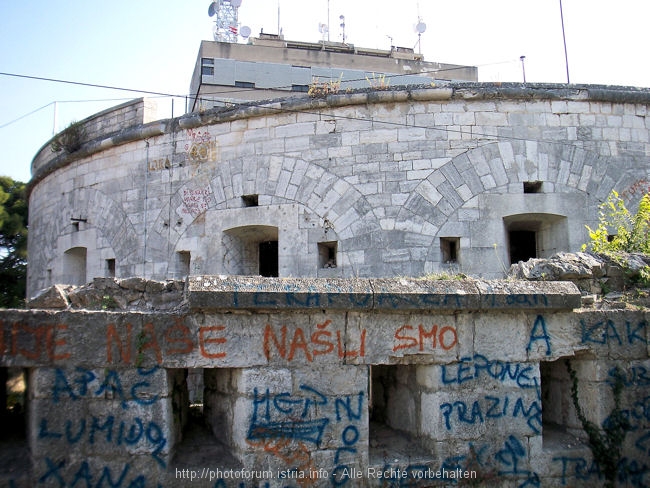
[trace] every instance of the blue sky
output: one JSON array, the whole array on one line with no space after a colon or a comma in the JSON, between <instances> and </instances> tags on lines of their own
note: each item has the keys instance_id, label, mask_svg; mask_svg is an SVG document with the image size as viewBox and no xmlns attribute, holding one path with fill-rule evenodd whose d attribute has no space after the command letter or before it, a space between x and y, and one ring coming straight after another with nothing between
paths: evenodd
<instances>
[{"instance_id":1,"label":"blue sky","mask_svg":"<svg viewBox=\"0 0 650 488\"><path fill-rule=\"evenodd\" d=\"M479 66L479 81L522 81L521 55L525 55L526 78L530 82L566 82L559 0L403 0L399 2L380 0L242 0L239 16L241 24L250 26L254 36L261 31L277 33L279 4L280 22L285 38L315 42L320 38L318 23L327 23L328 2L330 14L330 40L340 40L339 15L345 15L347 41L358 46L389 49L391 36L395 45L415 47L418 38L413 28L419 16L428 28L422 36L421 50L427 60ZM212 20L207 14L210 0L113 0L109 2L25 0L19 1L1 0L0 11L0 72L186 95L201 39L212 39ZM648 43L645 23L650 16L650 4L642 0L563 0L571 83L581 83L650 86L650 70L644 55ZM10 77L0 75L0 173L26 182L30 177L29 166L34 155L52 135L56 100L58 128L142 94ZM171 97L157 97L160 118L171 117ZM183 98L174 102L175 115L182 115Z\"/></svg>"}]
</instances>

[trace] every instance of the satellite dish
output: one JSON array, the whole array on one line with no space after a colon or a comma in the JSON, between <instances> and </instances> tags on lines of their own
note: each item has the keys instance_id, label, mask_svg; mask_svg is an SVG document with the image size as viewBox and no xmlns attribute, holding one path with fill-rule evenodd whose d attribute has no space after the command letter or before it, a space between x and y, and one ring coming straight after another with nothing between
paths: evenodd
<instances>
[{"instance_id":1,"label":"satellite dish","mask_svg":"<svg viewBox=\"0 0 650 488\"><path fill-rule=\"evenodd\" d=\"M242 0L230 0L231 5L235 8L239 8L241 6L242 2Z\"/></svg>"},{"instance_id":2,"label":"satellite dish","mask_svg":"<svg viewBox=\"0 0 650 488\"><path fill-rule=\"evenodd\" d=\"M329 29L328 28L327 24L321 23L319 23L319 33L323 34L327 33Z\"/></svg>"},{"instance_id":3,"label":"satellite dish","mask_svg":"<svg viewBox=\"0 0 650 488\"><path fill-rule=\"evenodd\" d=\"M420 34L424 33L426 30L426 25L424 22L420 21L419 21L417 25L415 27L416 32L417 32Z\"/></svg>"},{"instance_id":4,"label":"satellite dish","mask_svg":"<svg viewBox=\"0 0 650 488\"><path fill-rule=\"evenodd\" d=\"M216 2L212 2L209 7L208 12L209 16L211 17L215 15L217 10L218 6Z\"/></svg>"},{"instance_id":5,"label":"satellite dish","mask_svg":"<svg viewBox=\"0 0 650 488\"><path fill-rule=\"evenodd\" d=\"M251 28L248 26L242 26L241 31L240 29L240 34L244 39L248 38L251 34Z\"/></svg>"}]
</instances>

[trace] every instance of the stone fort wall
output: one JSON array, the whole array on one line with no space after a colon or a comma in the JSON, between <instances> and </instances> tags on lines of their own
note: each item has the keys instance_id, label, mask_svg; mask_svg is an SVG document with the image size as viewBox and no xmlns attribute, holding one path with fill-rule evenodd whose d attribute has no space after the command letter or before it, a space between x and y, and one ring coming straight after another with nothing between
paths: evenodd
<instances>
[{"instance_id":1,"label":"stone fort wall","mask_svg":"<svg viewBox=\"0 0 650 488\"><path fill-rule=\"evenodd\" d=\"M178 279L190 274L258 275L263 260L273 259L279 277L370 277L417 276L449 270L489 278L503 276L504 268L523 254L545 257L559 251L577 250L586 238L584 224L595 224L598 204L615 188L633 205L648 185L649 126L647 90L589 86L452 84L333 94L321 99L293 98L190 114L171 120L148 122L143 100L120 110L128 114L123 122L106 112L80 150L72 154L52 153L48 143L34 159L30 198L29 295L55 283L82 284L97 276ZM261 242L277 242L270 259L260 247Z\"/></svg>"},{"instance_id":2,"label":"stone fort wall","mask_svg":"<svg viewBox=\"0 0 650 488\"><path fill-rule=\"evenodd\" d=\"M435 281L404 279L298 279L195 276L184 286L140 280L100 280L84 291L55 287L31 304L35 310L7 310L0 315L0 367L25 368L27 380L27 438L23 446L0 444L0 460L8 450L21 453L0 479L9 486L203 486L207 487L444 486L601 486L603 479L594 463L571 401L571 384L564 361L569 360L577 374L581 406L590 420L603 425L614 407L612 389L618 367L624 370L621 408L631 427L623 443L620 486L647 486L649 473L649 332L647 310L601 310L581 308L580 292L571 282ZM126 298L147 298L142 310L123 311Z\"/></svg>"}]
</instances>

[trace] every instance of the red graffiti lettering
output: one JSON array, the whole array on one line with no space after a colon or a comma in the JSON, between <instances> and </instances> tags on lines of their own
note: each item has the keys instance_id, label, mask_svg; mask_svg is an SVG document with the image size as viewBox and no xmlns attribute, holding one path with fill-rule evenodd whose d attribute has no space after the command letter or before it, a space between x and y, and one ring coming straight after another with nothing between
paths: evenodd
<instances>
[{"instance_id":1,"label":"red graffiti lettering","mask_svg":"<svg viewBox=\"0 0 650 488\"><path fill-rule=\"evenodd\" d=\"M211 337L209 334L225 330L225 326L204 326L199 328L199 341L200 351L202 356L211 359L218 359L226 357L226 352L222 351L218 352L210 352L205 348L209 344L226 344L226 337Z\"/></svg>"},{"instance_id":2,"label":"red graffiti lettering","mask_svg":"<svg viewBox=\"0 0 650 488\"><path fill-rule=\"evenodd\" d=\"M357 349L349 346L347 337L339 330L328 330L332 320L328 320L316 325L316 329L309 334L299 327L294 330L292 337L288 337L286 324L279 329L279 336L271 325L267 324L264 334L263 350L267 360L271 360L273 350L282 358L291 361L296 359L298 352L302 350L302 354L308 362L312 362L315 357L330 354L335 354L342 359L352 357L365 357L365 349L366 329L361 330L359 337L359 345Z\"/></svg>"},{"instance_id":3,"label":"red graffiti lettering","mask_svg":"<svg viewBox=\"0 0 650 488\"><path fill-rule=\"evenodd\" d=\"M445 326L433 325L428 331L423 324L418 324L417 335L413 326L406 324L397 329L394 336L396 342L393 348L393 353L399 350L417 348L421 351L438 349L450 350L457 344L458 340L456 329L450 326Z\"/></svg>"}]
</instances>

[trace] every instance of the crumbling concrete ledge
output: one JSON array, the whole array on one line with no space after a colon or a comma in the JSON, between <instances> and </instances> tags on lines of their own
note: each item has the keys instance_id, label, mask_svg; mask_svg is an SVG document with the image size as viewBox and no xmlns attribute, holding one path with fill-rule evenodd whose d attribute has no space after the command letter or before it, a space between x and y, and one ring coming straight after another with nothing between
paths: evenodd
<instances>
[{"instance_id":1,"label":"crumbling concrete ledge","mask_svg":"<svg viewBox=\"0 0 650 488\"><path fill-rule=\"evenodd\" d=\"M375 310L389 311L434 310L441 312L524 309L529 310L570 310L581 307L581 294L575 284L568 282L486 281L470 279L458 280L431 280L407 278L365 279L270 278L234 276L195 276L189 278L186 295L190 310L216 310L231 309L254 310L314 310L323 309L364 311Z\"/></svg>"}]
</instances>

